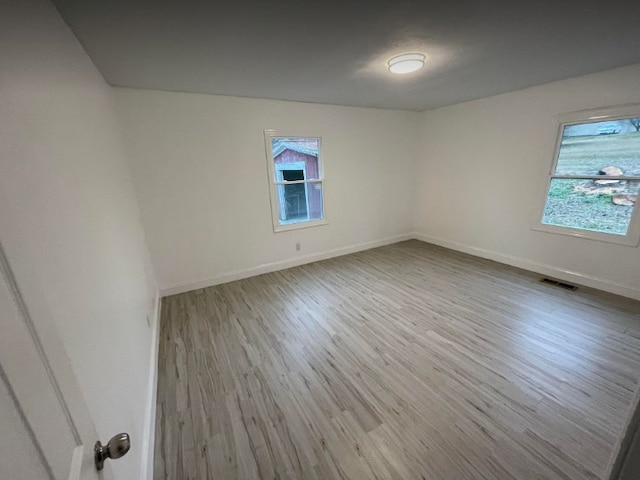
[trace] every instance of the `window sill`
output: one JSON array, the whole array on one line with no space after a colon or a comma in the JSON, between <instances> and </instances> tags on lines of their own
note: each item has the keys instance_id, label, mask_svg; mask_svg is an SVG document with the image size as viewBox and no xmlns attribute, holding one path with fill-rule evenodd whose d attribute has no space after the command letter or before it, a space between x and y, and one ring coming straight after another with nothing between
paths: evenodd
<instances>
[{"instance_id":1,"label":"window sill","mask_svg":"<svg viewBox=\"0 0 640 480\"><path fill-rule=\"evenodd\" d=\"M629 234L625 235L607 234L607 233L587 231L568 227L562 227L551 225L539 224L531 227L531 230L545 233L549 233L602 242L609 243L632 247L637 247L639 243L638 235Z\"/></svg>"},{"instance_id":2,"label":"window sill","mask_svg":"<svg viewBox=\"0 0 640 480\"><path fill-rule=\"evenodd\" d=\"M277 233L301 229L330 224L327 219L322 219L320 220L308 221L304 221L288 224L274 226L274 233Z\"/></svg>"}]
</instances>

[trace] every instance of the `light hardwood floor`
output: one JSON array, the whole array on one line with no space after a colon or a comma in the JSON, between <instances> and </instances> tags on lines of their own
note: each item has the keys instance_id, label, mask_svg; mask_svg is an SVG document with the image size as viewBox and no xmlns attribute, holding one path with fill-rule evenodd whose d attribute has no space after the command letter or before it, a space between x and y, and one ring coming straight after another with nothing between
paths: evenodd
<instances>
[{"instance_id":1,"label":"light hardwood floor","mask_svg":"<svg viewBox=\"0 0 640 480\"><path fill-rule=\"evenodd\" d=\"M640 303L586 289L570 292L538 282L538 275L416 241L410 241L166 298L162 308L155 469L155 479L454 479L594 479L602 476L640 376Z\"/></svg>"}]
</instances>

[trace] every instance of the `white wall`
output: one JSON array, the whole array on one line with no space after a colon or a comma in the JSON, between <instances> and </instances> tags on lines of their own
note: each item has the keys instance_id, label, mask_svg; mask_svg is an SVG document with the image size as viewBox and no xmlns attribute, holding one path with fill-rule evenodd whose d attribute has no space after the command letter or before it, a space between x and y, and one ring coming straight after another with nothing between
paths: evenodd
<instances>
[{"instance_id":1,"label":"white wall","mask_svg":"<svg viewBox=\"0 0 640 480\"><path fill-rule=\"evenodd\" d=\"M143 221L159 283L164 293L175 293L321 257L321 253L400 237L411 232L411 200L414 133L418 114L411 113L265 100L117 88L117 107L133 162L133 170ZM329 225L275 234L272 229L263 129L275 129L283 133L322 136L325 167L325 204ZM301 242L302 252L295 252L295 242Z\"/></svg>"},{"instance_id":2,"label":"white wall","mask_svg":"<svg viewBox=\"0 0 640 480\"><path fill-rule=\"evenodd\" d=\"M130 431L134 443L130 455L112 465L118 478L138 478L149 395L148 386L152 334L144 318L153 313L156 290L117 118L112 107L112 94L133 160L133 171L145 229L161 286L168 291L178 291L263 270L404 237L414 228L424 238L531 268L555 268L570 272L562 275L634 296L639 288L640 256L637 249L535 232L529 230L542 195L539 186L549 166L556 132L555 114L574 110L640 101L638 65L427 112L422 114L224 97L109 88L55 11L46 0L15 1L0 4L0 235L28 304L50 309L103 441L118 431ZM328 226L275 234L272 230L262 130L266 128L324 137ZM302 252L295 252L295 242L302 242Z\"/></svg>"},{"instance_id":3,"label":"white wall","mask_svg":"<svg viewBox=\"0 0 640 480\"><path fill-rule=\"evenodd\" d=\"M640 249L530 230L544 196L544 179L549 170L558 126L556 116L562 113L592 108L640 102L640 64L553 83L520 91L424 112L421 117L416 174L414 225L420 238L557 277L640 298Z\"/></svg>"},{"instance_id":4,"label":"white wall","mask_svg":"<svg viewBox=\"0 0 640 480\"><path fill-rule=\"evenodd\" d=\"M50 310L102 441L121 431L129 431L134 442L130 454L112 465L118 479L140 479L144 423L149 399L148 382L152 335L144 317L152 312L157 291L139 218L133 186L112 102L111 91L51 4L44 0L17 0L0 3L0 237L27 304L33 312Z\"/></svg>"}]
</instances>

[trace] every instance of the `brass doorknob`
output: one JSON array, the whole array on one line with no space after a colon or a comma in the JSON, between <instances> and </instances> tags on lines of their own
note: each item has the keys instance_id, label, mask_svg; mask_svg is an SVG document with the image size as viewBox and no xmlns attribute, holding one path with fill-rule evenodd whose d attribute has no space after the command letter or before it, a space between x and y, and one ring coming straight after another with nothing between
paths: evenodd
<instances>
[{"instance_id":1,"label":"brass doorknob","mask_svg":"<svg viewBox=\"0 0 640 480\"><path fill-rule=\"evenodd\" d=\"M128 452L130 448L130 436L126 433L120 433L110 439L106 446L103 446L100 441L97 441L94 447L94 458L96 467L100 472L104 467L104 462L106 458L116 459L120 458Z\"/></svg>"}]
</instances>

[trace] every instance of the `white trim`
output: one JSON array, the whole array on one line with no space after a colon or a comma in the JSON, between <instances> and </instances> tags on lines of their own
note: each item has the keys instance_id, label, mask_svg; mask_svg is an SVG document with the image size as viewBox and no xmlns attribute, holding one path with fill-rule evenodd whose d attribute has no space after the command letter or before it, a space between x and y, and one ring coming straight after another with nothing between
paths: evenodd
<instances>
[{"instance_id":1,"label":"white trim","mask_svg":"<svg viewBox=\"0 0 640 480\"><path fill-rule=\"evenodd\" d=\"M637 388L632 402L627 415L624 429L618 438L607 466L606 473L602 478L606 480L620 480L627 460L638 453L634 451L631 451L634 440L638 435L640 431L640 388Z\"/></svg>"},{"instance_id":2,"label":"white trim","mask_svg":"<svg viewBox=\"0 0 640 480\"><path fill-rule=\"evenodd\" d=\"M300 229L317 226L326 225L330 223L325 219L321 219L319 220L303 220L291 223L279 225L275 230L274 228L274 233L284 232L287 231Z\"/></svg>"},{"instance_id":3,"label":"white trim","mask_svg":"<svg viewBox=\"0 0 640 480\"><path fill-rule=\"evenodd\" d=\"M640 203L636 204L633 209L626 234L622 235L543 223L544 213L547 203L552 180L558 178L593 179L601 177L590 175L557 175L556 170L563 139L564 130L566 126L605 122L615 120L623 120L636 117L640 114L640 103L586 110L561 114L556 117L558 125L551 165L544 182L543 201L539 203L536 212L536 218L531 226L532 230L548 233L566 235L586 239L635 247L640 243ZM610 178L630 181L634 181L637 176L618 176Z\"/></svg>"},{"instance_id":4,"label":"white trim","mask_svg":"<svg viewBox=\"0 0 640 480\"><path fill-rule=\"evenodd\" d=\"M307 255L300 256L290 259L263 264L256 267L219 274L213 277L191 282L186 282L177 284L161 289L161 296L164 297L216 285L230 282L263 274L281 270L318 261L336 257L408 240L414 238L412 234L408 233L373 241L347 246Z\"/></svg>"},{"instance_id":5,"label":"white trim","mask_svg":"<svg viewBox=\"0 0 640 480\"><path fill-rule=\"evenodd\" d=\"M300 162L284 163L275 164L276 181L274 183L278 192L278 199L280 204L284 206L284 188L280 189L279 186L283 185L304 184L308 183L307 179L306 164L305 160ZM303 170L303 181L293 181L291 182L280 179L284 170ZM306 212L306 220L298 220L301 221L309 221L310 212L309 205L309 200L306 185L304 189ZM279 223L284 220L279 218ZM281 211L279 212L281 215L285 212Z\"/></svg>"},{"instance_id":6,"label":"white trim","mask_svg":"<svg viewBox=\"0 0 640 480\"><path fill-rule=\"evenodd\" d=\"M326 209L325 196L326 192L325 185L324 164L322 150L322 137L311 135L286 135L278 133L274 130L270 129L264 129L265 148L265 152L267 163L273 231L276 233L328 224ZM281 224L280 219L280 211L279 207L281 200L277 186L283 183L278 181L276 174L277 170L273 157L272 142L273 138L289 138L316 139L318 144L318 153L317 157L318 167L318 179L306 179L306 165L305 168L305 181L302 183L320 183L322 187L321 204L322 202L322 218L315 220L302 220L297 222L286 224ZM305 186L305 193L307 204L307 219L309 217L308 193Z\"/></svg>"},{"instance_id":7,"label":"white trim","mask_svg":"<svg viewBox=\"0 0 640 480\"><path fill-rule=\"evenodd\" d=\"M501 253L456 242L449 241L433 237L423 233L416 232L413 236L415 239L465 253L495 261L559 279L631 298L636 300L640 300L640 289L621 284L604 279L583 274L578 272L567 270L557 266L537 262L529 259Z\"/></svg>"},{"instance_id":8,"label":"white trim","mask_svg":"<svg viewBox=\"0 0 640 480\"><path fill-rule=\"evenodd\" d=\"M383 246L403 241L414 239L439 246L545 275L634 299L640 300L640 290L622 284L549 265L524 258L497 252L456 242L436 238L420 232L413 232L383 239L325 251L292 259L265 264L252 268L225 273L207 279L177 284L160 290L161 297L174 295L280 270ZM607 468L608 475L612 475L625 453L624 446L634 429L640 421L640 390L638 388L625 430L618 440ZM152 351L152 360L153 396L152 405L153 411L149 413L149 418L155 420L155 394L157 387L157 356L159 337L159 306L158 315L154 324L154 347ZM146 471L144 462L141 479L148 480L153 479L153 450L145 455L145 453L154 442L155 421L152 421L149 430L145 427L145 433L150 432L144 437L147 444L143 446L143 459L149 456L150 466ZM607 476L610 480L614 480L613 476Z\"/></svg>"},{"instance_id":9,"label":"white trim","mask_svg":"<svg viewBox=\"0 0 640 480\"><path fill-rule=\"evenodd\" d=\"M640 238L630 233L623 235L594 231L583 229L540 223L539 225L535 225L530 229L535 231L562 235L589 240L615 244L632 247L637 247L640 242ZM631 231L633 224L640 223L640 217L636 223L635 218L640 215L640 208L632 214L629 227L629 231Z\"/></svg>"},{"instance_id":10,"label":"white trim","mask_svg":"<svg viewBox=\"0 0 640 480\"><path fill-rule=\"evenodd\" d=\"M621 119L625 119L637 117L640 110L640 104L624 104L618 105L577 111L560 114L556 117L559 122L565 124L591 123L595 123Z\"/></svg>"},{"instance_id":11,"label":"white trim","mask_svg":"<svg viewBox=\"0 0 640 480\"><path fill-rule=\"evenodd\" d=\"M155 427L157 395L158 371L158 359L160 327L161 299L158 291L154 304L155 305L154 320L151 325L152 329L151 335L152 339L149 364L149 374L147 390L147 399L142 436L140 478L142 480L153 480L154 474Z\"/></svg>"},{"instance_id":12,"label":"white trim","mask_svg":"<svg viewBox=\"0 0 640 480\"><path fill-rule=\"evenodd\" d=\"M555 266L538 262L532 260L433 237L419 232L413 232L383 239L330 250L286 260L269 263L250 268L223 273L212 277L191 282L185 282L169 286L160 290L160 296L165 297L238 280L318 261L399 242L414 239L495 261L545 275L634 299L640 300L640 289L631 287L626 285L568 270Z\"/></svg>"}]
</instances>

